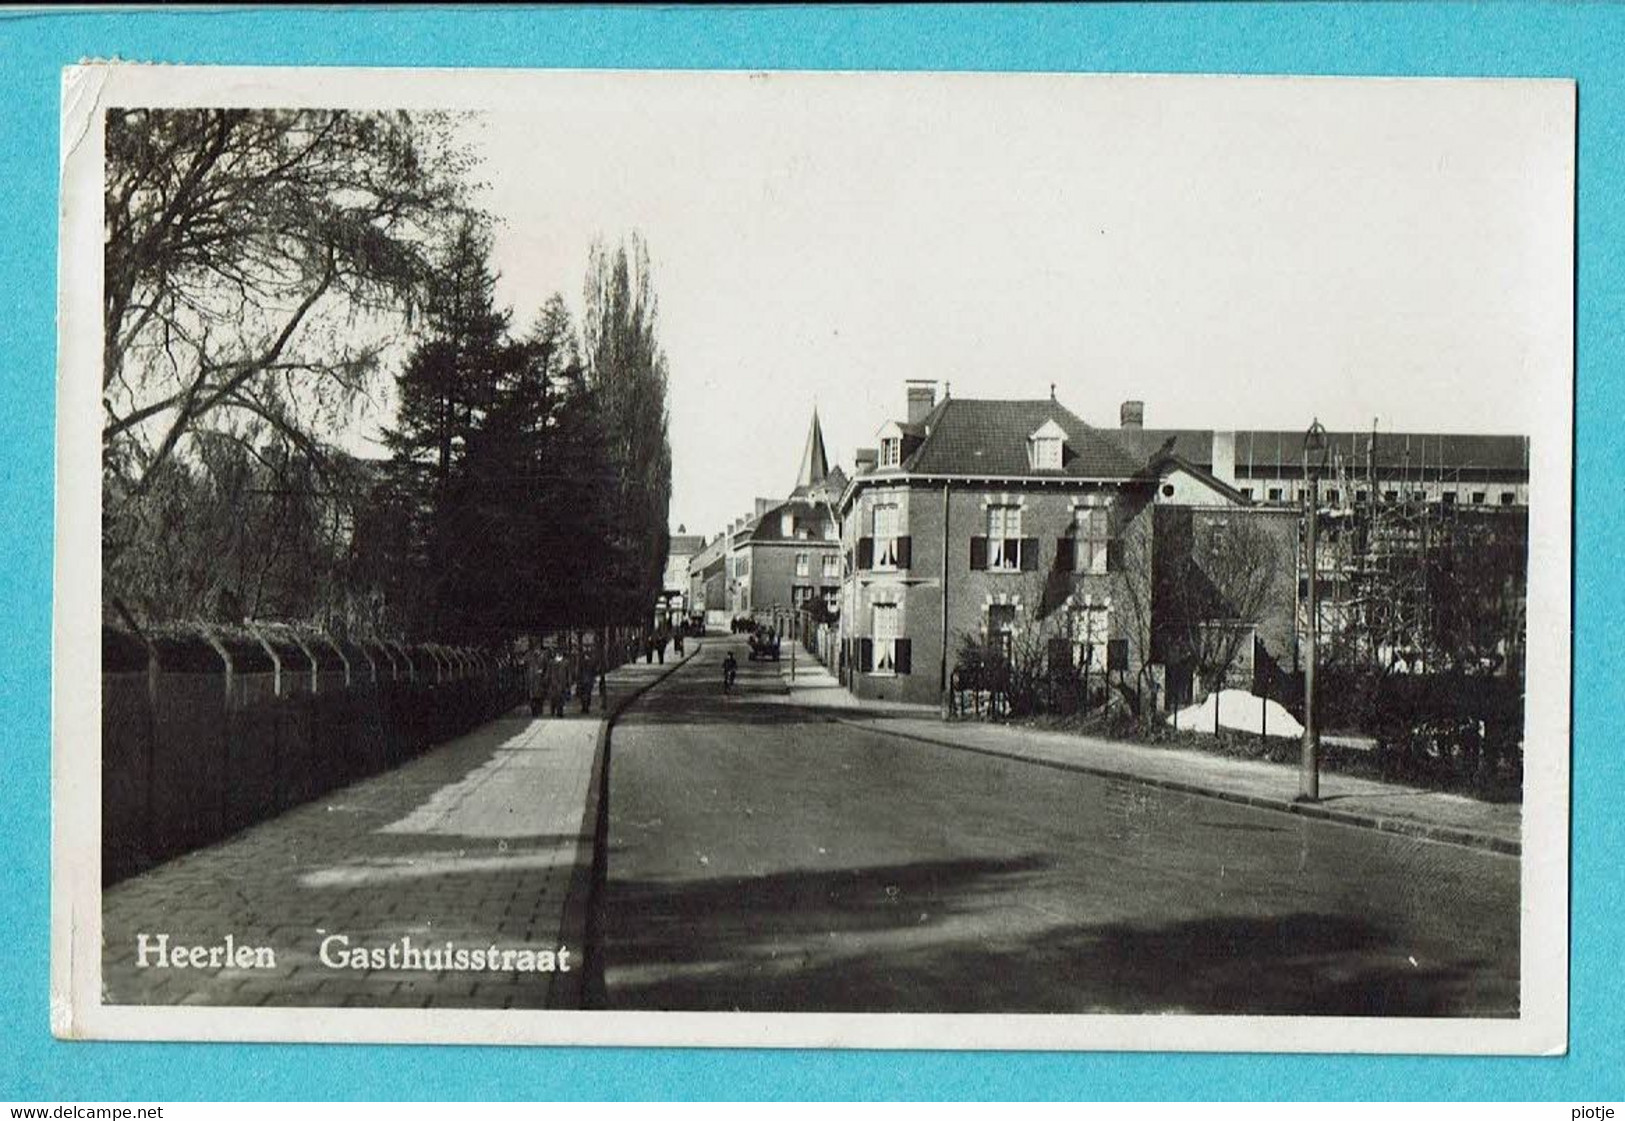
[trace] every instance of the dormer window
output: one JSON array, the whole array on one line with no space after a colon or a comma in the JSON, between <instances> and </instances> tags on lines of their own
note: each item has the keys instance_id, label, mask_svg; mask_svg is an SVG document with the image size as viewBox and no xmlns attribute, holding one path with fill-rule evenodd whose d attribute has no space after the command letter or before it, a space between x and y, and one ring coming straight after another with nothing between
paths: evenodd
<instances>
[{"instance_id":1,"label":"dormer window","mask_svg":"<svg viewBox=\"0 0 1625 1121\"><path fill-rule=\"evenodd\" d=\"M1060 470L1064 464L1065 432L1052 418L1029 436L1029 460L1031 468L1038 470Z\"/></svg>"},{"instance_id":2,"label":"dormer window","mask_svg":"<svg viewBox=\"0 0 1625 1121\"><path fill-rule=\"evenodd\" d=\"M786 512L781 515L781 536L788 539L796 537L796 529L795 518L793 513Z\"/></svg>"},{"instance_id":3,"label":"dormer window","mask_svg":"<svg viewBox=\"0 0 1625 1121\"><path fill-rule=\"evenodd\" d=\"M893 421L885 424L878 433L879 448L878 469L897 468L901 466L903 429L897 422Z\"/></svg>"}]
</instances>

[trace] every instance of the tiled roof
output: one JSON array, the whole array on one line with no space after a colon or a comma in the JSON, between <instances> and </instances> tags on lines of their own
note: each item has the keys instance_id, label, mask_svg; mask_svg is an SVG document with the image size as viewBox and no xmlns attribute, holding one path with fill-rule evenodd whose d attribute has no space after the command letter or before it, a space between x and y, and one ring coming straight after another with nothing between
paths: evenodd
<instances>
[{"instance_id":1,"label":"tiled roof","mask_svg":"<svg viewBox=\"0 0 1625 1121\"><path fill-rule=\"evenodd\" d=\"M1039 476L1128 479L1143 467L1146 459L1121 445L1115 433L1090 427L1055 400L987 400L948 398L937 405L921 424L930 433L901 466L909 473L992 477L1003 476L1035 477ZM1067 434L1066 458L1061 469L1039 470L1029 465L1029 436L1051 419Z\"/></svg>"},{"instance_id":2,"label":"tiled roof","mask_svg":"<svg viewBox=\"0 0 1625 1121\"><path fill-rule=\"evenodd\" d=\"M1162 477L1170 465L1184 470L1203 484L1239 504L1250 504L1251 500L1234 486L1215 476L1206 467L1192 462L1174 450L1165 450L1156 455L1142 471L1142 476L1153 481Z\"/></svg>"},{"instance_id":3,"label":"tiled roof","mask_svg":"<svg viewBox=\"0 0 1625 1121\"><path fill-rule=\"evenodd\" d=\"M1528 471L1528 440L1524 436L1381 432L1376 433L1376 465L1379 470L1414 469L1472 469L1505 472ZM1305 431L1235 431L1235 463L1238 471L1250 465L1256 470L1301 468ZM1193 464L1211 468L1214 430L1199 429L1117 430L1125 444L1136 445L1147 458L1159 452L1170 440L1174 442L1170 450ZM1365 465L1372 432L1327 432L1327 440L1332 450L1350 469Z\"/></svg>"},{"instance_id":4,"label":"tiled roof","mask_svg":"<svg viewBox=\"0 0 1625 1121\"><path fill-rule=\"evenodd\" d=\"M808 535L807 540L821 541L826 539L826 530L831 522L829 504L822 502L811 502L798 499L791 499L763 515L756 523L748 538L752 543L803 539L795 536L787 537L782 533L782 516L786 513L794 514L796 530L806 529Z\"/></svg>"}]
</instances>

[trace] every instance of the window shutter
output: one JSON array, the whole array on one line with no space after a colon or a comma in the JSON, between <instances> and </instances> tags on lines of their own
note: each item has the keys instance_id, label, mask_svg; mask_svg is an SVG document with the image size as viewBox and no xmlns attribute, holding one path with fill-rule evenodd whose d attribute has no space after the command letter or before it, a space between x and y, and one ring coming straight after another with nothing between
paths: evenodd
<instances>
[{"instance_id":1,"label":"window shutter","mask_svg":"<svg viewBox=\"0 0 1625 1121\"><path fill-rule=\"evenodd\" d=\"M975 536L970 539L970 562L969 566L972 571L985 571L988 566L988 538L981 536Z\"/></svg>"},{"instance_id":2,"label":"window shutter","mask_svg":"<svg viewBox=\"0 0 1625 1121\"><path fill-rule=\"evenodd\" d=\"M1106 568L1108 572L1121 572L1124 566L1122 540L1113 538L1107 542L1107 563Z\"/></svg>"},{"instance_id":3,"label":"window shutter","mask_svg":"<svg viewBox=\"0 0 1625 1121\"><path fill-rule=\"evenodd\" d=\"M1056 558L1054 566L1056 570L1067 572L1075 571L1076 541L1070 537L1062 537L1057 540Z\"/></svg>"},{"instance_id":4,"label":"window shutter","mask_svg":"<svg viewBox=\"0 0 1625 1121\"><path fill-rule=\"evenodd\" d=\"M1055 637L1048 640L1048 668L1052 674L1064 673L1072 668L1071 642L1063 637Z\"/></svg>"},{"instance_id":5,"label":"window shutter","mask_svg":"<svg viewBox=\"0 0 1625 1121\"><path fill-rule=\"evenodd\" d=\"M1025 572L1037 572L1039 565L1039 538L1023 538L1021 542L1021 570Z\"/></svg>"},{"instance_id":6,"label":"window shutter","mask_svg":"<svg viewBox=\"0 0 1625 1121\"><path fill-rule=\"evenodd\" d=\"M911 674L911 640L904 638L895 639L895 673L902 675Z\"/></svg>"},{"instance_id":7,"label":"window shutter","mask_svg":"<svg viewBox=\"0 0 1625 1121\"><path fill-rule=\"evenodd\" d=\"M1107 648L1107 668L1111 671L1121 671L1125 672L1129 669L1128 662L1128 643L1125 638L1108 639Z\"/></svg>"},{"instance_id":8,"label":"window shutter","mask_svg":"<svg viewBox=\"0 0 1625 1121\"><path fill-rule=\"evenodd\" d=\"M869 638L862 638L858 640L859 650L859 672L868 673L873 672L873 640Z\"/></svg>"},{"instance_id":9,"label":"window shutter","mask_svg":"<svg viewBox=\"0 0 1625 1121\"><path fill-rule=\"evenodd\" d=\"M859 539L857 547L857 570L867 570L873 568L874 541L873 537L864 537Z\"/></svg>"},{"instance_id":10,"label":"window shutter","mask_svg":"<svg viewBox=\"0 0 1625 1121\"><path fill-rule=\"evenodd\" d=\"M896 564L898 568L906 569L911 566L911 536L903 536L896 539L896 551L897 559Z\"/></svg>"}]
</instances>

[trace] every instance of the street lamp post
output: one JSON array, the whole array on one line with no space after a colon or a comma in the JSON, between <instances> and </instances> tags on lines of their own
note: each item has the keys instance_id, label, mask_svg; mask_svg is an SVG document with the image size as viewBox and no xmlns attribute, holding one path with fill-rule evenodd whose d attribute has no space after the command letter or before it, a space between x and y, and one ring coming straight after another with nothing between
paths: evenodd
<instances>
[{"instance_id":1,"label":"street lamp post","mask_svg":"<svg viewBox=\"0 0 1625 1121\"><path fill-rule=\"evenodd\" d=\"M1319 733L1316 724L1316 673L1319 629L1317 535L1320 473L1324 470L1328 446L1324 428L1316 418L1306 434L1304 448L1305 471L1310 485L1308 498L1306 531L1307 607L1307 659L1305 663L1305 693L1299 802L1319 801Z\"/></svg>"}]
</instances>

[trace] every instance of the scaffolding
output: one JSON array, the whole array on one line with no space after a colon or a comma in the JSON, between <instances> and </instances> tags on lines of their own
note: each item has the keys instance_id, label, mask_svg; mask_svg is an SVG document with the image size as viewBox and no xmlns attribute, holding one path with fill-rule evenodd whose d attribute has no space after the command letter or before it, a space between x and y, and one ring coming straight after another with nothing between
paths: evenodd
<instances>
[{"instance_id":1,"label":"scaffolding","mask_svg":"<svg viewBox=\"0 0 1625 1121\"><path fill-rule=\"evenodd\" d=\"M1321 495L1316 569L1322 660L1354 661L1401 673L1427 672L1439 668L1444 652L1436 649L1437 580L1441 570L1441 552L1455 540L1460 509L1455 502L1463 471L1435 449L1430 463L1427 438L1407 436L1401 454L1388 462L1379 454L1380 436L1374 427L1364 448L1333 448L1327 487ZM1300 548L1297 622L1301 642L1307 641L1307 564Z\"/></svg>"}]
</instances>

